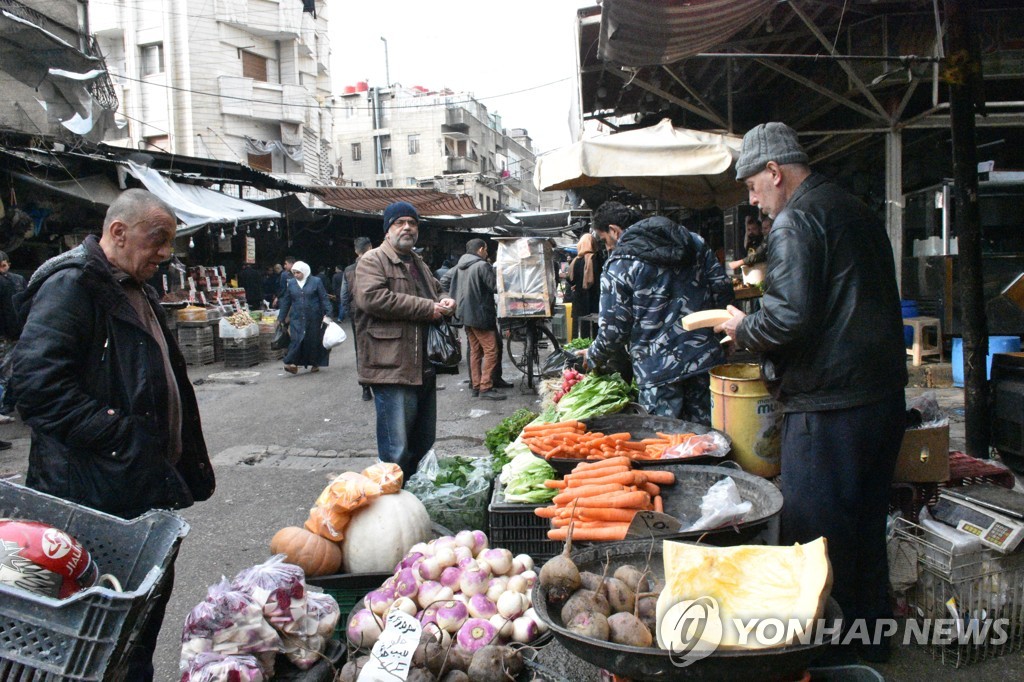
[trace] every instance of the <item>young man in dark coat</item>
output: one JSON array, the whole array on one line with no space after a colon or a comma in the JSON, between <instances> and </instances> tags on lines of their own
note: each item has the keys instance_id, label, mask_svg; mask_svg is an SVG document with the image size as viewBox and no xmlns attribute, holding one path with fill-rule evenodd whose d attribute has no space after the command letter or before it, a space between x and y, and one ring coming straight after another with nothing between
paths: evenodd
<instances>
[{"instance_id":1,"label":"young man in dark coat","mask_svg":"<svg viewBox=\"0 0 1024 682\"><path fill-rule=\"evenodd\" d=\"M150 192L132 188L122 193L108 208L101 239L90 235L81 246L45 262L33 275L18 309L25 326L14 354L10 388L22 419L33 430L26 483L31 488L125 518L132 518L153 509L180 509L211 497L216 483L202 432L198 407L182 354L167 326L154 289L144 284L171 255L176 228L174 211ZM152 654L173 583L173 570L169 568L157 589L152 615L130 655L127 680L153 680Z\"/></svg>"},{"instance_id":2,"label":"young man in dark coat","mask_svg":"<svg viewBox=\"0 0 1024 682\"><path fill-rule=\"evenodd\" d=\"M339 294L339 309L338 318L340 322L348 314L350 321L354 348L356 353L357 371L358 367L360 337L358 333L357 319L360 313L353 300L356 283L355 271L360 258L373 247L371 239L361 236L355 239L354 248L357 261L345 268ZM372 392L369 385L360 382L362 390L362 401L369 401L373 399Z\"/></svg>"},{"instance_id":3,"label":"young man in dark coat","mask_svg":"<svg viewBox=\"0 0 1024 682\"><path fill-rule=\"evenodd\" d=\"M473 395L487 400L505 400L505 396L493 388L493 376L497 360L496 307L495 303L496 279L494 269L487 259L487 246L483 239L475 238L467 243L467 251L460 259L457 265L446 273L447 285L442 280L442 288L449 290L456 303L459 322L464 325L470 346L468 361Z\"/></svg>"}]
</instances>

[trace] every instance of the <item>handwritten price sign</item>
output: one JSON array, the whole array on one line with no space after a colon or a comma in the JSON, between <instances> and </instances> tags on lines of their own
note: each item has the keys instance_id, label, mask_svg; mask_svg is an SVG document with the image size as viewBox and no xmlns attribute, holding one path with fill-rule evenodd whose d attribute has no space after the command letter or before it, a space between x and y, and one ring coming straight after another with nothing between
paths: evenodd
<instances>
[{"instance_id":1,"label":"handwritten price sign","mask_svg":"<svg viewBox=\"0 0 1024 682\"><path fill-rule=\"evenodd\" d=\"M421 634L421 624L416 618L396 609L392 609L387 616L384 630L371 652L371 657L359 675L358 682L405 682L409 673L414 652L419 643Z\"/></svg>"}]
</instances>

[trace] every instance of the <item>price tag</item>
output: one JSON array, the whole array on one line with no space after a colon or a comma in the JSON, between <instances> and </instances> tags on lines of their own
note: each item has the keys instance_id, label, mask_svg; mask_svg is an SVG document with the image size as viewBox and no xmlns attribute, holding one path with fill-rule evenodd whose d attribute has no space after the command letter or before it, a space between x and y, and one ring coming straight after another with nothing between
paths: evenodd
<instances>
[{"instance_id":1,"label":"price tag","mask_svg":"<svg viewBox=\"0 0 1024 682\"><path fill-rule=\"evenodd\" d=\"M358 682L391 682L406 680L410 670L413 654L420 641L421 625L416 618L398 609L392 609L387 616L384 630L372 650L370 659L363 668L358 678Z\"/></svg>"},{"instance_id":2,"label":"price tag","mask_svg":"<svg viewBox=\"0 0 1024 682\"><path fill-rule=\"evenodd\" d=\"M185 276L183 271L180 270L178 271L180 284L180 289L184 289L185 287Z\"/></svg>"},{"instance_id":3,"label":"price tag","mask_svg":"<svg viewBox=\"0 0 1024 682\"><path fill-rule=\"evenodd\" d=\"M168 283L168 278L167 274L163 274L162 279L163 291L165 294L169 292Z\"/></svg>"},{"instance_id":4,"label":"price tag","mask_svg":"<svg viewBox=\"0 0 1024 682\"><path fill-rule=\"evenodd\" d=\"M196 290L196 284L194 279L191 275L188 278L189 291L194 293Z\"/></svg>"},{"instance_id":5,"label":"price tag","mask_svg":"<svg viewBox=\"0 0 1024 682\"><path fill-rule=\"evenodd\" d=\"M648 538L655 536L671 534L679 531L682 525L680 521L671 515L652 511L640 511L635 514L626 534L626 539L639 538Z\"/></svg>"},{"instance_id":6,"label":"price tag","mask_svg":"<svg viewBox=\"0 0 1024 682\"><path fill-rule=\"evenodd\" d=\"M208 304L207 300L204 293L203 292L199 292L199 296L201 303L202 301L203 306L207 306Z\"/></svg>"}]
</instances>

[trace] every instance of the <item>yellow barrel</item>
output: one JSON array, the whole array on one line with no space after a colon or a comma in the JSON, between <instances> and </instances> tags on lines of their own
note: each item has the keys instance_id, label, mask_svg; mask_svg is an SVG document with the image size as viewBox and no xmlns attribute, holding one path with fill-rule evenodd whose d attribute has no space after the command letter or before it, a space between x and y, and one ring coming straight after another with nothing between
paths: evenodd
<instances>
[{"instance_id":1,"label":"yellow barrel","mask_svg":"<svg viewBox=\"0 0 1024 682\"><path fill-rule=\"evenodd\" d=\"M747 472L765 477L773 477L780 473L781 420L782 414L775 400L771 397L761 376L759 365L743 363L717 366L710 370L710 381L712 420L712 427L726 433L732 440L731 457Z\"/></svg>"}]
</instances>

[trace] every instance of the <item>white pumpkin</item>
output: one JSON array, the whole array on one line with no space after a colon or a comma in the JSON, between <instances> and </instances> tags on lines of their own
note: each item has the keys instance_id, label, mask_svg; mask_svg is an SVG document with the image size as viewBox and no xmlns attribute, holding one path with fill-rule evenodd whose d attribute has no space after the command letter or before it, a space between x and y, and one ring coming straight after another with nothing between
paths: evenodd
<instances>
[{"instance_id":1,"label":"white pumpkin","mask_svg":"<svg viewBox=\"0 0 1024 682\"><path fill-rule=\"evenodd\" d=\"M391 572L411 548L418 543L428 541L433 536L431 521L423 504L411 493L401 490L396 493L381 495L355 513L345 530L345 536L342 545L343 565L346 573L376 572Z\"/></svg>"}]
</instances>

